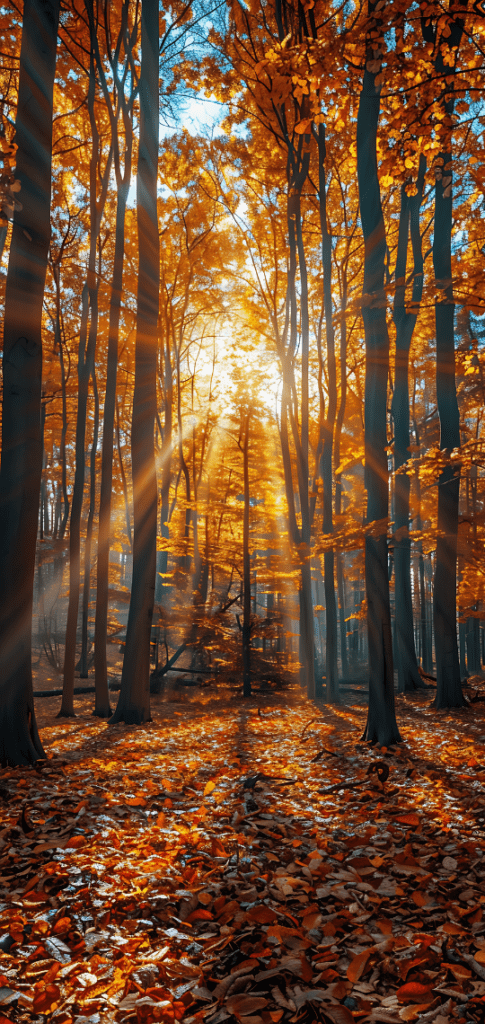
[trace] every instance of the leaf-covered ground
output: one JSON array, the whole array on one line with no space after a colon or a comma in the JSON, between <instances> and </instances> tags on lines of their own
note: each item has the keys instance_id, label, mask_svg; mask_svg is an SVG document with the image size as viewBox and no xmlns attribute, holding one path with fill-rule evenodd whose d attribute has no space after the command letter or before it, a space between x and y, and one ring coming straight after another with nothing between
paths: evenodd
<instances>
[{"instance_id":1,"label":"leaf-covered ground","mask_svg":"<svg viewBox=\"0 0 485 1024\"><path fill-rule=\"evenodd\" d=\"M183 1020L187 1024L287 1024L423 1021L439 1023L485 1020L485 883L484 704L452 715L432 712L423 698L397 700L404 743L397 749L376 751L359 742L366 710L358 707L314 708L295 690L243 700L224 691L178 705L154 698L154 722L145 728L111 727L90 716L90 697L79 699L76 720L54 720L59 699L39 701L42 732L51 759L36 769L5 770L1 778L0 892L0 1020L86 1024Z\"/></svg>"}]
</instances>

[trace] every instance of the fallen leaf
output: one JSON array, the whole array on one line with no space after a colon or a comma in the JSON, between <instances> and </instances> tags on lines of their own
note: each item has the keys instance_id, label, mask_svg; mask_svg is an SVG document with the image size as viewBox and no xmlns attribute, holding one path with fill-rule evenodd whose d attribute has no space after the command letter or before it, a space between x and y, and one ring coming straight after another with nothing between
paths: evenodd
<instances>
[{"instance_id":1,"label":"fallen leaf","mask_svg":"<svg viewBox=\"0 0 485 1024\"><path fill-rule=\"evenodd\" d=\"M229 1011L237 1016L246 1016L254 1012L267 1006L269 1000L263 997L247 995L243 993L228 997L225 1005Z\"/></svg>"},{"instance_id":2,"label":"fallen leaf","mask_svg":"<svg viewBox=\"0 0 485 1024\"><path fill-rule=\"evenodd\" d=\"M247 919L261 924L272 924L277 918L277 916L271 908L264 904L260 904L251 908L247 912Z\"/></svg>"},{"instance_id":3,"label":"fallen leaf","mask_svg":"<svg viewBox=\"0 0 485 1024\"><path fill-rule=\"evenodd\" d=\"M431 986L412 981L403 985L397 990L396 995L399 1001L404 1002L410 1002L421 1003L429 997L428 1001L432 1000Z\"/></svg>"},{"instance_id":4,"label":"fallen leaf","mask_svg":"<svg viewBox=\"0 0 485 1024\"><path fill-rule=\"evenodd\" d=\"M355 956L349 965L346 972L347 979L353 984L359 980L363 973L371 953L371 949L365 950Z\"/></svg>"}]
</instances>

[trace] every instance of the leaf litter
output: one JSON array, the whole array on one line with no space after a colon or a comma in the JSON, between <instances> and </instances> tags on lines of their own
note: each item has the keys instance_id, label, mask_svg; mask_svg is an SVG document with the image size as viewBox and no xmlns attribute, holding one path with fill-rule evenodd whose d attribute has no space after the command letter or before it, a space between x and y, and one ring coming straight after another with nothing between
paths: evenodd
<instances>
[{"instance_id":1,"label":"leaf litter","mask_svg":"<svg viewBox=\"0 0 485 1024\"><path fill-rule=\"evenodd\" d=\"M400 699L399 718L405 742L397 748L374 750L360 742L364 711L357 707L324 708L317 719L297 688L273 699L271 714L260 715L259 699L212 701L174 713L169 724L155 710L154 721L145 727L108 726L86 715L47 727L50 759L34 768L4 770L0 795L0 1021L69 1024L183 1022L187 1024L340 1024L412 1021L440 1023L485 1020L485 874L484 711L436 715L417 698Z\"/></svg>"}]
</instances>

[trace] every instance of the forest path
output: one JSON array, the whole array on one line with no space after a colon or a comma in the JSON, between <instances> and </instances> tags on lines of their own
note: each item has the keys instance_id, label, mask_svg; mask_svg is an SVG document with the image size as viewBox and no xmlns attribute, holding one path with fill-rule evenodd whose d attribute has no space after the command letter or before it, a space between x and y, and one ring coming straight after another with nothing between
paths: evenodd
<instances>
[{"instance_id":1,"label":"forest path","mask_svg":"<svg viewBox=\"0 0 485 1024\"><path fill-rule=\"evenodd\" d=\"M405 742L394 750L373 751L359 741L366 716L363 707L316 708L296 686L284 692L255 695L247 702L226 688L206 689L174 703L162 696L153 698L153 722L144 727L112 726L90 716L91 695L77 699L78 718L56 721L59 697L37 701L41 732L50 760L36 768L4 770L1 784L0 1021L94 1024L184 1020L185 1024L241 1024L391 1022L406 1020L483 1022L485 1005L485 881L484 704L453 714L433 712L422 698L398 698L398 718ZM378 761L378 774L367 771Z\"/></svg>"}]
</instances>

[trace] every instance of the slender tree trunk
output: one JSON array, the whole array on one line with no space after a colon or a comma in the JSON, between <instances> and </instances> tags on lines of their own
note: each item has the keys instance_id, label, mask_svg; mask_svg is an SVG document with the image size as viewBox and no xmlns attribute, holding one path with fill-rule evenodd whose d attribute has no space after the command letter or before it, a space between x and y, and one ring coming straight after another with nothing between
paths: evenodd
<instances>
[{"instance_id":1,"label":"slender tree trunk","mask_svg":"<svg viewBox=\"0 0 485 1024\"><path fill-rule=\"evenodd\" d=\"M133 554L133 546L130 513L130 506L126 479L121 448L119 404L116 402L116 431L117 449L124 500L125 513L125 517L127 536L131 553Z\"/></svg>"},{"instance_id":2,"label":"slender tree trunk","mask_svg":"<svg viewBox=\"0 0 485 1024\"><path fill-rule=\"evenodd\" d=\"M376 142L380 103L380 88L375 85L376 75L366 67L359 103L357 127L357 160L360 207L365 247L364 279L362 312L364 324L366 351L365 418L365 484L367 491L367 524L375 523L374 532L367 534L365 544L365 569L369 658L369 699L368 716L364 738L373 743L388 745L401 741L395 715L393 659L389 594L387 531L388 508L388 479L386 413L389 364L389 342L386 318L384 283L386 243L377 169ZM373 63L380 55L368 50L366 64Z\"/></svg>"},{"instance_id":3,"label":"slender tree trunk","mask_svg":"<svg viewBox=\"0 0 485 1024\"><path fill-rule=\"evenodd\" d=\"M126 204L130 177L131 165L131 146L122 181L118 181L118 190L115 233L115 247L112 277L105 398L104 406L98 545L96 613L95 620L95 715L102 718L110 717L111 711L109 700L106 644L108 621L109 562L111 503L113 464L113 440L116 400L119 327L123 281L124 235ZM131 547L131 528L129 534Z\"/></svg>"},{"instance_id":4,"label":"slender tree trunk","mask_svg":"<svg viewBox=\"0 0 485 1024\"><path fill-rule=\"evenodd\" d=\"M109 722L124 721L130 724L138 724L150 720L150 642L154 600L156 560L157 492L154 443L156 408L157 340L160 268L157 204L157 180L159 117L159 76L158 72L159 22L159 0L142 0L142 11L140 93L140 129L137 184L137 216L139 247L139 258L135 360L135 381L132 424L132 461L134 509L133 576L120 695L116 711Z\"/></svg>"},{"instance_id":5,"label":"slender tree trunk","mask_svg":"<svg viewBox=\"0 0 485 1024\"><path fill-rule=\"evenodd\" d=\"M243 695L247 697L251 696L250 655L251 633L250 619L251 615L251 584L249 538L249 518L250 504L249 481L249 429L250 413L246 412L244 427L243 450L244 484L244 511L243 534L243 616L242 639L243 683Z\"/></svg>"},{"instance_id":6,"label":"slender tree trunk","mask_svg":"<svg viewBox=\"0 0 485 1024\"><path fill-rule=\"evenodd\" d=\"M88 628L91 575L91 556L93 525L96 500L96 458L98 442L99 422L99 401L95 369L92 380L95 406L93 436L90 461L90 496L86 534L84 557L84 571L82 613L81 648L80 678L88 678Z\"/></svg>"},{"instance_id":7,"label":"slender tree trunk","mask_svg":"<svg viewBox=\"0 0 485 1024\"><path fill-rule=\"evenodd\" d=\"M425 158L421 155L418 174L417 193L414 197L407 197L405 185L401 187L401 203L397 255L395 272L396 284L394 311L394 320L396 331L396 353L395 384L392 405L392 412L394 423L394 458L395 476L394 509L395 626L396 632L395 657L398 673L398 691L402 693L426 687L419 673L415 648L411 583L411 544L409 530L409 510L410 478L408 474L399 471L409 458L410 431L409 376L409 352L422 295L423 281L423 262L419 221L419 215L422 198L426 165ZM414 260L413 274L412 311L405 309L405 283L407 271L408 234L410 226Z\"/></svg>"},{"instance_id":8,"label":"slender tree trunk","mask_svg":"<svg viewBox=\"0 0 485 1024\"><path fill-rule=\"evenodd\" d=\"M319 124L318 129L319 194L320 225L322 241L322 259L328 378L328 388L329 398L327 414L324 426L324 435L322 460L323 502L324 506L322 530L325 535L333 533L333 481L332 464L334 432L337 409L337 381L331 281L331 236L328 230L325 171L326 146L324 124ZM325 698L328 703L339 703L338 667L337 662L337 617L335 595L335 555L333 549L324 553L324 577L326 620L326 689Z\"/></svg>"},{"instance_id":9,"label":"slender tree trunk","mask_svg":"<svg viewBox=\"0 0 485 1024\"><path fill-rule=\"evenodd\" d=\"M93 375L98 321L98 295L99 283L96 272L96 252L102 215L106 199L112 160L112 144L102 179L101 193L99 203L96 198L100 153L100 142L95 115L96 76L93 50L91 58L88 94L88 107L92 137L92 147L90 165L90 210L91 226L87 281L83 289L81 322L78 355L78 400L76 430L76 465L71 507L69 546L70 552L69 583L69 596L66 629L63 692L59 717L74 717L74 679L76 659L76 640L79 605L81 554L81 521L84 491L86 415L90 379Z\"/></svg>"},{"instance_id":10,"label":"slender tree trunk","mask_svg":"<svg viewBox=\"0 0 485 1024\"><path fill-rule=\"evenodd\" d=\"M345 416L347 392L347 366L346 362L347 348L347 332L346 317L348 288L347 287L347 265L345 265L343 271L344 276L340 320L340 401L336 421L334 455L335 461L335 516L340 516L342 512L342 473L337 471L340 466L340 449L341 435ZM343 565L344 561L344 552L337 552L337 579L339 610L339 625L342 675L345 679L349 673L344 577Z\"/></svg>"},{"instance_id":11,"label":"slender tree trunk","mask_svg":"<svg viewBox=\"0 0 485 1024\"><path fill-rule=\"evenodd\" d=\"M171 478L172 451L173 439L173 380L169 338L169 334L167 330L163 346L163 380L164 420L162 440L161 463L161 484L160 493L161 499L160 522L161 539L166 543L170 538L169 521L169 502ZM157 574L156 594L161 604L166 608L170 587L164 578L168 570L168 551L166 546L159 554L157 562L157 569L160 576Z\"/></svg>"},{"instance_id":12,"label":"slender tree trunk","mask_svg":"<svg viewBox=\"0 0 485 1024\"><path fill-rule=\"evenodd\" d=\"M300 202L301 192L308 170L308 160L291 149L289 156L288 223L291 268L289 276L290 294L290 355L296 351L297 331L296 257L298 251L300 272L301 342L302 357L301 372L301 430L299 435L295 415L291 417L293 437L295 445L301 517L301 538L300 543L301 561L300 584L300 680L311 700L315 697L314 646L314 622L311 586L311 519L308 489L309 469L309 338L307 274L302 235Z\"/></svg>"},{"instance_id":13,"label":"slender tree trunk","mask_svg":"<svg viewBox=\"0 0 485 1024\"><path fill-rule=\"evenodd\" d=\"M33 589L42 457L41 422L42 340L42 308L50 235L50 214L53 92L55 74L59 0L24 0L16 129L16 177L20 180L22 210L15 212L7 275L3 340L3 393L0 486L0 722L0 762L3 766L32 763L45 755L36 725L33 699L31 658Z\"/></svg>"},{"instance_id":14,"label":"slender tree trunk","mask_svg":"<svg viewBox=\"0 0 485 1024\"><path fill-rule=\"evenodd\" d=\"M54 265L53 270L56 292L55 346L58 352L61 375L62 421L60 444L61 476L61 483L63 503L63 511L59 529L59 538L63 541L67 525L69 514L69 502L67 490L66 438L67 434L67 394L66 387L67 383L64 359L62 322L61 311L60 269L58 265Z\"/></svg>"}]
</instances>

